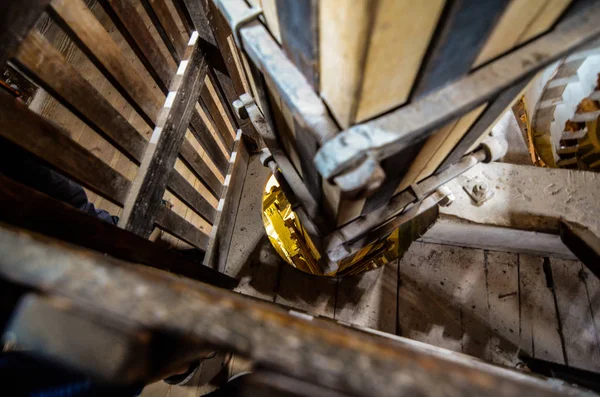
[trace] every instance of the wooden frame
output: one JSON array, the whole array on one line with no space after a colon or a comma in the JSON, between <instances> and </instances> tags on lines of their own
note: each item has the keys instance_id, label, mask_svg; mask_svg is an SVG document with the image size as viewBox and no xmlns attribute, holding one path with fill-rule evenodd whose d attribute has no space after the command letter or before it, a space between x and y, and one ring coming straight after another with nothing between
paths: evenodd
<instances>
[{"instance_id":1,"label":"wooden frame","mask_svg":"<svg viewBox=\"0 0 600 397\"><path fill-rule=\"evenodd\" d=\"M27 109L8 93L0 92L0 119L2 137L23 148L41 161L87 188L90 199L119 213L119 226L147 239L156 228L167 232L173 244L195 248L202 252L209 247L210 228L216 229L219 200L225 200L223 184L233 178L227 164L236 157L232 151L234 130L238 125L231 108L231 78L211 33L203 26L199 35L192 23L199 16L197 7L189 8L183 0L150 0L139 3L132 0L78 0L69 6L62 0L45 1L37 0L22 4L2 5L3 16L8 18L0 31L3 42L0 55L43 89L39 115ZM42 31L33 26L43 12L47 12ZM91 145L100 145L108 151L95 153ZM210 282L210 277L191 272L197 276ZM57 101L64 106L64 111L52 104ZM117 92L100 88L115 86ZM66 35L54 28L57 23ZM112 161L106 156L114 152Z\"/></svg>"}]
</instances>

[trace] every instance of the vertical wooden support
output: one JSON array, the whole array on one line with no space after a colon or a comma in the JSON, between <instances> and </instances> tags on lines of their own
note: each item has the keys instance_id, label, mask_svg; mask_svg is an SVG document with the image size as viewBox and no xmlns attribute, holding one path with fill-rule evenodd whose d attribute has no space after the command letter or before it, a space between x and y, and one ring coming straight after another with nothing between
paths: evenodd
<instances>
[{"instance_id":1,"label":"vertical wooden support","mask_svg":"<svg viewBox=\"0 0 600 397\"><path fill-rule=\"evenodd\" d=\"M165 104L151 138L150 142L119 221L120 226L144 237L148 237L152 231L154 224L152 217L158 212L167 183L167 179L176 161L188 127L196 101L204 84L204 78L206 74L206 61L197 43L197 34L192 34L186 53L186 57L181 63L166 100Z\"/></svg>"},{"instance_id":2,"label":"vertical wooden support","mask_svg":"<svg viewBox=\"0 0 600 397\"><path fill-rule=\"evenodd\" d=\"M229 250L234 229L238 206L240 201L249 160L249 155L244 142L245 139L241 130L238 130L233 151L230 159L228 171L226 176L217 210L217 213L210 237L210 241L205 255L204 264L205 265L224 273L227 258L227 254Z\"/></svg>"}]
</instances>

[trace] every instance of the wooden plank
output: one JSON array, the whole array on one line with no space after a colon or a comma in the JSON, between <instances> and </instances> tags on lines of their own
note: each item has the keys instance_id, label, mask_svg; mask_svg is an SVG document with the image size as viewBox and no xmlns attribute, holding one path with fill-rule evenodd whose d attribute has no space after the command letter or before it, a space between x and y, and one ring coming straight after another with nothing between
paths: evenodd
<instances>
[{"instance_id":1,"label":"wooden plank","mask_svg":"<svg viewBox=\"0 0 600 397\"><path fill-rule=\"evenodd\" d=\"M221 133L222 130L218 128L214 118L213 118L208 106L203 100L200 100L199 103L201 109L202 109L203 114L200 115L205 117L205 124L209 124L211 130L215 132L216 137L221 143L227 152L232 151L234 143L230 135Z\"/></svg>"},{"instance_id":2,"label":"wooden plank","mask_svg":"<svg viewBox=\"0 0 600 397\"><path fill-rule=\"evenodd\" d=\"M0 93L0 136L12 142L45 161L70 177L97 193L119 205L123 205L131 184L127 179L90 153L80 145L69 138L67 133L57 126L45 120L40 116L28 110L9 94L3 90Z\"/></svg>"},{"instance_id":3,"label":"wooden plank","mask_svg":"<svg viewBox=\"0 0 600 397\"><path fill-rule=\"evenodd\" d=\"M226 172L228 161L221 150L215 139L211 134L207 127L202 120L198 113L194 108L190 123L190 130L215 164L222 173Z\"/></svg>"},{"instance_id":4,"label":"wooden plank","mask_svg":"<svg viewBox=\"0 0 600 397\"><path fill-rule=\"evenodd\" d=\"M211 234L209 246L206 251L204 262L205 265L223 272L226 267L226 263L230 247L238 209L240 201L249 160L249 155L244 142L244 137L239 129L229 163L228 170L220 197L217 213Z\"/></svg>"},{"instance_id":5,"label":"wooden plank","mask_svg":"<svg viewBox=\"0 0 600 397\"><path fill-rule=\"evenodd\" d=\"M341 278L338 282L335 307L335 314L334 318L351 324L375 329L392 334L396 333L397 318L398 268L398 261L396 260L380 268L369 271L360 275Z\"/></svg>"},{"instance_id":6,"label":"wooden plank","mask_svg":"<svg viewBox=\"0 0 600 397\"><path fill-rule=\"evenodd\" d=\"M600 371L600 350L593 319L590 309L586 286L581 278L582 266L580 262L568 260L551 258L550 262L558 312L564 344L566 357L565 361L567 365L596 372Z\"/></svg>"},{"instance_id":7,"label":"wooden plank","mask_svg":"<svg viewBox=\"0 0 600 397\"><path fill-rule=\"evenodd\" d=\"M584 265L582 268L582 278L586 285L590 311L593 318L595 331L597 340L600 341L600 279L596 276Z\"/></svg>"},{"instance_id":8,"label":"wooden plank","mask_svg":"<svg viewBox=\"0 0 600 397\"><path fill-rule=\"evenodd\" d=\"M128 157L139 165L148 142L143 137L114 107L70 64L66 60L38 31L32 31L26 38L15 56L19 66L25 68L33 79L79 117L89 124L92 128L120 150L126 153Z\"/></svg>"},{"instance_id":9,"label":"wooden plank","mask_svg":"<svg viewBox=\"0 0 600 397\"><path fill-rule=\"evenodd\" d=\"M173 4L188 34L191 35L194 30L195 30L193 20L187 8L184 0L173 0Z\"/></svg>"},{"instance_id":10,"label":"wooden plank","mask_svg":"<svg viewBox=\"0 0 600 397\"><path fill-rule=\"evenodd\" d=\"M415 182L419 182L435 173L440 165L454 149L457 144L471 128L473 124L485 109L486 105L484 104L461 117L457 120L444 127L427 139L421 150L411 165L406 175L395 191L400 192Z\"/></svg>"},{"instance_id":11,"label":"wooden plank","mask_svg":"<svg viewBox=\"0 0 600 397\"><path fill-rule=\"evenodd\" d=\"M240 73L235 61L233 53L229 45L228 39L231 34L231 30L220 12L212 0L202 0L203 11L208 21L218 47L223 57L225 64L233 83L236 94L239 96L246 92L244 78ZM188 5L192 0L186 0ZM199 16L202 13L198 12ZM196 3L200 3L198 0Z\"/></svg>"},{"instance_id":12,"label":"wooden plank","mask_svg":"<svg viewBox=\"0 0 600 397\"><path fill-rule=\"evenodd\" d=\"M142 4L157 30L161 38L171 54L175 62L179 63L183 57L186 46L186 40L182 35L178 28L174 19L164 0L142 0Z\"/></svg>"},{"instance_id":13,"label":"wooden plank","mask_svg":"<svg viewBox=\"0 0 600 397\"><path fill-rule=\"evenodd\" d=\"M448 277L449 273L456 272L456 263L444 246L414 242L399 262L398 319L399 327L397 333L402 336L458 352L462 351L463 336L461 326L461 309L454 305L454 292L460 286L449 282Z\"/></svg>"},{"instance_id":14,"label":"wooden plank","mask_svg":"<svg viewBox=\"0 0 600 397\"><path fill-rule=\"evenodd\" d=\"M535 18L520 35L519 44L523 43L543 33L552 27L552 26L564 12L567 7L572 3L572 0L547 0L541 12L538 13Z\"/></svg>"},{"instance_id":15,"label":"wooden plank","mask_svg":"<svg viewBox=\"0 0 600 397\"><path fill-rule=\"evenodd\" d=\"M433 40L420 72L420 76L413 90L413 97L419 97L427 94L449 82L456 79L469 72L475 58L482 48L509 0L480 1L476 0L461 0L447 3L442 24Z\"/></svg>"},{"instance_id":16,"label":"wooden plank","mask_svg":"<svg viewBox=\"0 0 600 397\"><path fill-rule=\"evenodd\" d=\"M162 248L148 240L110 224L61 202L0 175L0 202L3 208L10 208L11 211L0 211L0 219L4 222L103 253L128 261L142 264L167 271L224 288L233 289L237 284L236 280L188 259L174 251Z\"/></svg>"},{"instance_id":17,"label":"wooden plank","mask_svg":"<svg viewBox=\"0 0 600 397\"><path fill-rule=\"evenodd\" d=\"M271 174L269 167L263 166L258 156L253 156L250 160L245 177L239 205L235 219L235 225L227 258L224 273L240 280L235 292L273 302L275 298L281 270L281 266L287 266L273 248L269 239L266 234L262 217L262 200L266 182Z\"/></svg>"},{"instance_id":18,"label":"wooden plank","mask_svg":"<svg viewBox=\"0 0 600 397\"><path fill-rule=\"evenodd\" d=\"M316 0L281 0L277 2L277 16L281 33L281 37L280 42L286 54L301 72L315 91L319 92L318 25L318 4Z\"/></svg>"},{"instance_id":19,"label":"wooden plank","mask_svg":"<svg viewBox=\"0 0 600 397\"><path fill-rule=\"evenodd\" d=\"M162 116L150 139L150 143L136 177L120 220L119 225L137 234L148 237L152 231L154 222L149 215L154 214L158 209L167 184L168 176L173 168L185 136L196 101L203 85L206 68L206 63L199 47L194 41L190 41L186 54L187 62L181 79L174 79L171 89L173 95L170 94L166 101Z\"/></svg>"},{"instance_id":20,"label":"wooden plank","mask_svg":"<svg viewBox=\"0 0 600 397\"><path fill-rule=\"evenodd\" d=\"M187 140L184 140L181 145L180 152L181 159L187 164L194 173L209 189L216 197L221 197L222 184L211 170L203 159Z\"/></svg>"},{"instance_id":21,"label":"wooden plank","mask_svg":"<svg viewBox=\"0 0 600 397\"><path fill-rule=\"evenodd\" d=\"M408 1L380 0L374 3L370 1L327 2L320 4L319 17L321 95L330 108L338 123L344 128L375 116L402 104L407 100L415 78L444 5L444 0L438 0L416 4Z\"/></svg>"},{"instance_id":22,"label":"wooden plank","mask_svg":"<svg viewBox=\"0 0 600 397\"><path fill-rule=\"evenodd\" d=\"M559 363L565 363L563 354L561 337L559 331L559 325L554 300L553 291L544 267L544 257L519 254L519 284L521 300L521 306L520 349L536 358Z\"/></svg>"},{"instance_id":23,"label":"wooden plank","mask_svg":"<svg viewBox=\"0 0 600 397\"><path fill-rule=\"evenodd\" d=\"M209 237L195 226L173 211L163 206L160 206L155 217L155 222L158 227L170 233L188 243L202 250L206 250L208 246Z\"/></svg>"},{"instance_id":24,"label":"wooden plank","mask_svg":"<svg viewBox=\"0 0 600 397\"><path fill-rule=\"evenodd\" d=\"M519 282L519 269L518 254L490 251L486 251L485 256L487 295L487 309L489 313L489 327L492 331L489 346L489 357L491 362L511 367L515 367L519 361L518 357L519 349L521 324L520 311L521 300Z\"/></svg>"},{"instance_id":25,"label":"wooden plank","mask_svg":"<svg viewBox=\"0 0 600 397\"><path fill-rule=\"evenodd\" d=\"M161 103L144 81L125 58L120 50L108 33L95 17L82 0L53 0L50 9L53 17L86 54L104 75L135 108L149 125L154 126L156 119L161 108Z\"/></svg>"},{"instance_id":26,"label":"wooden plank","mask_svg":"<svg viewBox=\"0 0 600 397\"><path fill-rule=\"evenodd\" d=\"M281 275L276 297L275 303L306 312L315 315L334 318L335 312L335 307L337 283L336 279L327 277L311 275L298 270L287 264L282 264Z\"/></svg>"},{"instance_id":27,"label":"wooden plank","mask_svg":"<svg viewBox=\"0 0 600 397\"><path fill-rule=\"evenodd\" d=\"M201 93L201 105L205 106L205 110L211 117L214 122L217 131L223 138L228 148L233 148L233 138L230 129L226 123L222 113L216 103L215 98L211 94L205 82L204 88Z\"/></svg>"},{"instance_id":28,"label":"wooden plank","mask_svg":"<svg viewBox=\"0 0 600 397\"><path fill-rule=\"evenodd\" d=\"M473 63L473 67L476 68L508 51L518 44L522 35L535 20L537 16L546 4L547 0L512 0L503 13L501 18L495 26L489 38Z\"/></svg>"},{"instance_id":29,"label":"wooden plank","mask_svg":"<svg viewBox=\"0 0 600 397\"><path fill-rule=\"evenodd\" d=\"M194 211L212 224L215 216L215 208L205 199L202 196L194 187L187 182L185 178L175 171L172 171L168 181L168 189Z\"/></svg>"},{"instance_id":30,"label":"wooden plank","mask_svg":"<svg viewBox=\"0 0 600 397\"><path fill-rule=\"evenodd\" d=\"M100 0L101 4L128 43L165 95L168 93L168 88L171 80L175 73L176 65L168 60L160 51L156 42L144 24L141 15L132 0Z\"/></svg>"},{"instance_id":31,"label":"wooden plank","mask_svg":"<svg viewBox=\"0 0 600 397\"><path fill-rule=\"evenodd\" d=\"M50 0L27 0L17 2L11 1L1 2L0 7L0 65L4 65L13 55L17 50L22 40L34 26L42 14L44 10L50 2Z\"/></svg>"}]
</instances>

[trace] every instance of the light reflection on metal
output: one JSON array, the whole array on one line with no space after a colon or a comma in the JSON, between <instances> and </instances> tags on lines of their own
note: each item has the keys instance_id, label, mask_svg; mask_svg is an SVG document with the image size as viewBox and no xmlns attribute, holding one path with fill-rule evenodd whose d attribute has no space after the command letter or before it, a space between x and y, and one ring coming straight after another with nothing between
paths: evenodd
<instances>
[{"instance_id":1,"label":"light reflection on metal","mask_svg":"<svg viewBox=\"0 0 600 397\"><path fill-rule=\"evenodd\" d=\"M300 270L310 274L333 277L358 274L384 265L398 257L398 245L399 231L395 230L386 238L363 248L354 255L343 260L338 263L339 267L336 272L324 273L318 262L322 256L312 242L298 218L292 209L290 204L274 176L270 176L263 193L262 208L262 217L266 232L273 246L279 255L289 264Z\"/></svg>"}]
</instances>

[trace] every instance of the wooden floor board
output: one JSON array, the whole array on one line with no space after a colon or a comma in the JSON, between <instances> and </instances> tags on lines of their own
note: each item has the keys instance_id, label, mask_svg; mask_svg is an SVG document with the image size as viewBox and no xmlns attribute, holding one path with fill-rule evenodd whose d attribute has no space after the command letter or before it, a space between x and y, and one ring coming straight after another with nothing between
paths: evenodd
<instances>
[{"instance_id":1,"label":"wooden floor board","mask_svg":"<svg viewBox=\"0 0 600 397\"><path fill-rule=\"evenodd\" d=\"M592 315L590 311L589 301L586 286L582 279L582 264L577 261L558 259L550 259L558 310L560 317L567 361L567 365L597 372L600 372L600 351Z\"/></svg>"},{"instance_id":2,"label":"wooden floor board","mask_svg":"<svg viewBox=\"0 0 600 397\"><path fill-rule=\"evenodd\" d=\"M352 324L370 328L389 333L396 334L396 319L397 283L398 261L396 260L383 267L355 276L343 278L338 281L335 309L335 319L344 321Z\"/></svg>"},{"instance_id":3,"label":"wooden floor board","mask_svg":"<svg viewBox=\"0 0 600 397\"><path fill-rule=\"evenodd\" d=\"M402 336L459 352L462 350L461 309L452 304L454 291L458 286L448 281L447 272L444 268L449 258L443 247L414 242L399 263L398 314L398 332Z\"/></svg>"},{"instance_id":4,"label":"wooden floor board","mask_svg":"<svg viewBox=\"0 0 600 397\"><path fill-rule=\"evenodd\" d=\"M489 312L489 324L492 331L489 347L490 351L489 357L491 362L509 366L514 366L518 361L518 348L520 340L519 332L520 328L520 311L518 254L499 252L486 252L486 263L487 305Z\"/></svg>"},{"instance_id":5,"label":"wooden floor board","mask_svg":"<svg viewBox=\"0 0 600 397\"><path fill-rule=\"evenodd\" d=\"M240 280L235 290L243 294L270 301L274 301L282 260L273 249L266 235L261 216L262 202L262 193L270 171L260 163L259 158L256 156L250 160L242 193L242 199L239 206L226 266L225 273Z\"/></svg>"},{"instance_id":6,"label":"wooden floor board","mask_svg":"<svg viewBox=\"0 0 600 397\"><path fill-rule=\"evenodd\" d=\"M544 259L542 257L519 254L521 310L520 348L526 353L536 358L554 362L564 364L561 340L552 290L549 286L543 265Z\"/></svg>"}]
</instances>

